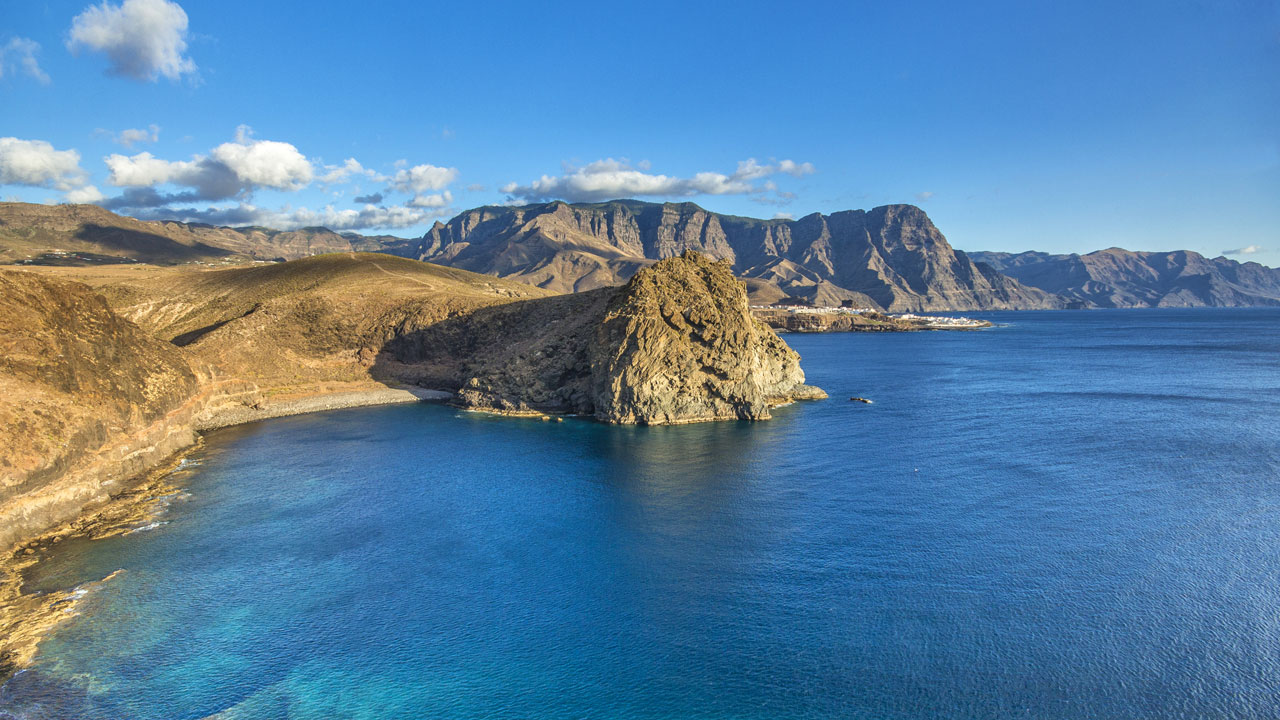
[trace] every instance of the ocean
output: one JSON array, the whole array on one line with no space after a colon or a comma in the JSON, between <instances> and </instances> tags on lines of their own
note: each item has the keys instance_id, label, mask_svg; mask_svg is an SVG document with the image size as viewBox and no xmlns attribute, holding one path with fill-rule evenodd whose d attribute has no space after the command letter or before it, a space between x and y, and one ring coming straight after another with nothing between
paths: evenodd
<instances>
[{"instance_id":1,"label":"ocean","mask_svg":"<svg viewBox=\"0 0 1280 720\"><path fill-rule=\"evenodd\" d=\"M0 718L176 719L217 718L1251 718L1280 717L1280 310L1195 309L970 314L998 324L979 332L787 335L809 376L831 399L779 408L771 421L646 428L491 417L428 404L356 409L276 420L209 433L206 445L173 480L182 490L148 529L105 540L66 542L26 578L31 589L68 589L124 571L85 592L77 614L43 642L35 665L0 688Z\"/></svg>"}]
</instances>

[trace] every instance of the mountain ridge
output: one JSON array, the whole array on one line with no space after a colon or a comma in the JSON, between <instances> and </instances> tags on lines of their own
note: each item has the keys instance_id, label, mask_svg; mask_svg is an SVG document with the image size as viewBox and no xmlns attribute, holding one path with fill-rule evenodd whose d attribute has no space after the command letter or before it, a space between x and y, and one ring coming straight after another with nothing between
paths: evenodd
<instances>
[{"instance_id":1,"label":"mountain ridge","mask_svg":"<svg viewBox=\"0 0 1280 720\"><path fill-rule=\"evenodd\" d=\"M232 264L254 260L288 260L335 252L374 252L417 259L515 280L558 292L575 292L623 284L639 270L692 249L729 262L735 275L745 282L753 304L770 304L786 299L820 305L847 305L900 312L964 310L1112 307L1273 305L1280 301L1280 270L1221 257L1210 259L1192 251L1136 252L1114 247L1085 254L969 252L954 249L922 210L907 204L785 218L763 219L711 212L692 202L660 203L623 199L592 203L552 202L519 206L488 205L464 211L415 238L332 231L321 226L282 231L257 226L229 227L171 221L141 221L91 205L41 205L0 202L0 263L79 264L138 262L166 265L190 263Z\"/></svg>"},{"instance_id":2,"label":"mountain ridge","mask_svg":"<svg viewBox=\"0 0 1280 720\"><path fill-rule=\"evenodd\" d=\"M633 199L571 205L561 201L521 206L486 206L462 213L446 223L437 222L422 239L416 254L417 259L515 279L562 292L586 290L627 280L639 268L690 249L730 263L735 274L753 284L752 299L765 302L791 296L826 305L849 304L895 311L1064 308L1063 300L1010 279L954 250L921 209L910 205L893 205L784 219L765 220L712 213L693 203L648 203Z\"/></svg>"},{"instance_id":3,"label":"mountain ridge","mask_svg":"<svg viewBox=\"0 0 1280 720\"><path fill-rule=\"evenodd\" d=\"M1163 251L1133 251L1113 247L1084 254L1053 254L1036 251L1018 253L972 252L974 258L1024 283L1068 298L1074 307L1228 307L1280 305L1280 271L1254 262L1241 263L1223 256L1209 258L1190 250Z\"/></svg>"}]
</instances>

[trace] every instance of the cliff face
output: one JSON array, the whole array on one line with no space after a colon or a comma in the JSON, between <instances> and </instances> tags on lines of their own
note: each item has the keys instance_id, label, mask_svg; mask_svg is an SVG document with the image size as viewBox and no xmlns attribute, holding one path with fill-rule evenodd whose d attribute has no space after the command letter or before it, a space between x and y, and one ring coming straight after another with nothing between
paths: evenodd
<instances>
[{"instance_id":1,"label":"cliff face","mask_svg":"<svg viewBox=\"0 0 1280 720\"><path fill-rule=\"evenodd\" d=\"M1037 308L1060 307L1065 303L1043 291L1026 287L954 250L919 207L899 205L825 215L815 214L796 220L762 220L713 214L691 203L673 204L616 201L607 203L571 205L560 202L514 208L484 207L461 214L447 224L437 223L422 240L416 255L421 259L520 280L565 293L619 284L650 263L692 250L729 262L734 274L753 281L753 291L762 296L792 295L827 305L851 299L855 304L897 311Z\"/></svg>"},{"instance_id":2,"label":"cliff face","mask_svg":"<svg viewBox=\"0 0 1280 720\"><path fill-rule=\"evenodd\" d=\"M509 304L480 311L401 337L388 345L399 375L432 385L458 388L458 402L467 407L517 413L574 412L612 423L666 424L725 419L765 419L771 406L799 398L822 397L822 392L804 385L798 357L771 330L751 317L744 288L726 265L692 252L679 257L666 259L636 274L626 286Z\"/></svg>"},{"instance_id":3,"label":"cliff face","mask_svg":"<svg viewBox=\"0 0 1280 720\"><path fill-rule=\"evenodd\" d=\"M974 257L1027 284L1066 297L1079 307L1228 307L1280 305L1280 271L1254 263L1239 263L1224 257L1209 259L1192 251L1154 252L1131 252L1117 247L1082 255L1054 255L1040 252L1008 253L973 253Z\"/></svg>"},{"instance_id":4,"label":"cliff face","mask_svg":"<svg viewBox=\"0 0 1280 720\"><path fill-rule=\"evenodd\" d=\"M103 298L82 285L22 272L0 272L0 448L0 548L104 499L124 481L194 440L189 422L196 409L189 403L198 393L198 378L179 349L150 336L112 311Z\"/></svg>"}]
</instances>

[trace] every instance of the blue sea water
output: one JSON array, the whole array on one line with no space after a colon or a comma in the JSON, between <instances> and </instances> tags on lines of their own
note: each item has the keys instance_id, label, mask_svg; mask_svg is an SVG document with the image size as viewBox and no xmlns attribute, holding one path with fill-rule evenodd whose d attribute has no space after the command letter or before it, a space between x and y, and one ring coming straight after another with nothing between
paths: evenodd
<instances>
[{"instance_id":1,"label":"blue sea water","mask_svg":"<svg viewBox=\"0 0 1280 720\"><path fill-rule=\"evenodd\" d=\"M86 594L79 614L43 643L36 666L0 688L0 718L220 718L1255 718L1280 716L1280 310L1152 310L987 314L1002 326L969 333L788 335L812 382L830 391L831 399L779 409L771 422L640 428L496 418L427 405L357 409L290 418L215 432L178 481L184 489L152 529L106 540L67 542L27 578L33 588L63 589L125 571Z\"/></svg>"}]
</instances>

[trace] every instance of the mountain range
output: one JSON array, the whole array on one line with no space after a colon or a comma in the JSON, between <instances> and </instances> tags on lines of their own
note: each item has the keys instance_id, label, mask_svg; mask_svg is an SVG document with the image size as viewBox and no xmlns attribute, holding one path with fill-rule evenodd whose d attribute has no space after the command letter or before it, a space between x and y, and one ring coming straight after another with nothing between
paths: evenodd
<instances>
[{"instance_id":1,"label":"mountain range","mask_svg":"<svg viewBox=\"0 0 1280 720\"><path fill-rule=\"evenodd\" d=\"M415 256L422 260L515 279L566 293L620 283L646 264L692 250L729 262L735 274L746 280L753 302L766 303L792 297L820 305L849 304L895 311L1054 308L1066 306L1064 300L1011 279L953 249L923 211L911 205L895 205L786 219L765 220L712 213L692 203L653 203L625 200L591 204L548 203L518 207L484 207L465 212L446 223L437 223L422 239Z\"/></svg>"},{"instance_id":2,"label":"mountain range","mask_svg":"<svg viewBox=\"0 0 1280 720\"><path fill-rule=\"evenodd\" d=\"M1066 298L1072 307L1198 307L1271 306L1280 305L1280 271L1254 262L1240 263L1225 257L1207 258L1193 251L1139 252L1112 248L1085 254L1051 254L1032 251L1020 253L984 252L969 253L972 258L1024 283Z\"/></svg>"},{"instance_id":3,"label":"mountain range","mask_svg":"<svg viewBox=\"0 0 1280 720\"><path fill-rule=\"evenodd\" d=\"M487 206L465 211L447 222L438 222L421 238L370 236L313 228L285 231L256 227L235 228L176 222L144 222L89 205L40 205L0 202L0 263L80 264L129 261L155 264L232 263L247 260L287 260L334 252L380 252L511 279L556 292L576 292L623 284L640 269L691 249L725 262L746 284L752 304L795 302L829 306L842 304L897 312L1115 307L1280 305L1280 270L1221 257L1210 259L1192 251L1136 252L1113 248L1083 255L1056 255L1040 252L964 252L953 248L920 207L897 205L769 220L719 214L690 203L658 203L618 200L591 204L546 203L521 206Z\"/></svg>"}]
</instances>

